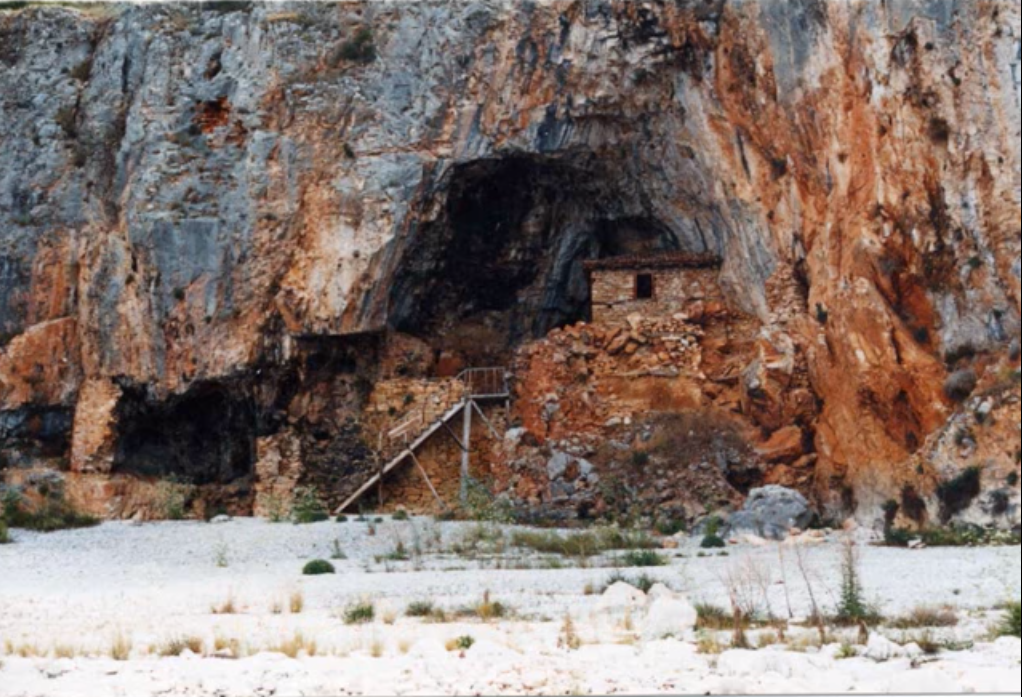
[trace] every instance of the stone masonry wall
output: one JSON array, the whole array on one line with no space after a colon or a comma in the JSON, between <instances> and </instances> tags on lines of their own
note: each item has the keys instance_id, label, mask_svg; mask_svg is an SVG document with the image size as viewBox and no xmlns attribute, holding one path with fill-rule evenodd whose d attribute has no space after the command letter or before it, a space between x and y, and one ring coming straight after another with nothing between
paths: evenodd
<instances>
[{"instance_id":1,"label":"stone masonry wall","mask_svg":"<svg viewBox=\"0 0 1022 697\"><path fill-rule=\"evenodd\" d=\"M714 303L723 304L724 300L718 279L719 269L676 269L649 271L638 269L634 270L611 270L594 272L592 276L592 310L594 323L610 326L617 326L625 323L630 315L638 314L646 318L669 317L686 311L695 303ZM640 300L635 298L636 276L644 273L652 274L654 286L654 298L650 300Z\"/></svg>"}]
</instances>

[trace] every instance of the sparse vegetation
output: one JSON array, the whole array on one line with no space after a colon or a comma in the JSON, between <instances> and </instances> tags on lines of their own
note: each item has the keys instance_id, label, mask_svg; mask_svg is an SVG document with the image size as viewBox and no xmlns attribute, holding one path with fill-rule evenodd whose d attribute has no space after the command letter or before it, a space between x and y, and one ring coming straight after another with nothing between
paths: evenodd
<instances>
[{"instance_id":1,"label":"sparse vegetation","mask_svg":"<svg viewBox=\"0 0 1022 697\"><path fill-rule=\"evenodd\" d=\"M10 491L5 495L0 516L9 527L29 530L46 533L64 530L94 527L100 524L100 519L76 511L66 501L61 490L45 490L41 492L45 498L42 503L33 508L29 507L15 491Z\"/></svg>"},{"instance_id":2,"label":"sparse vegetation","mask_svg":"<svg viewBox=\"0 0 1022 697\"><path fill-rule=\"evenodd\" d=\"M704 630L713 630L718 631L732 628L733 624L733 618L729 612L721 607L710 604L700 603L695 605L697 616L697 629Z\"/></svg>"},{"instance_id":3,"label":"sparse vegetation","mask_svg":"<svg viewBox=\"0 0 1022 697\"><path fill-rule=\"evenodd\" d=\"M723 527L723 522L718 516L713 516L707 520L704 536L700 545L702 549L722 549L727 546L725 541L720 535L721 528Z\"/></svg>"},{"instance_id":4,"label":"sparse vegetation","mask_svg":"<svg viewBox=\"0 0 1022 697\"><path fill-rule=\"evenodd\" d=\"M133 642L122 634L118 634L111 643L109 654L111 659L120 662L127 661L130 657L133 647Z\"/></svg>"},{"instance_id":5,"label":"sparse vegetation","mask_svg":"<svg viewBox=\"0 0 1022 697\"><path fill-rule=\"evenodd\" d=\"M318 491L315 487L300 487L295 490L294 501L291 512L293 523L298 524L309 524L327 521L331 517L321 501Z\"/></svg>"},{"instance_id":6,"label":"sparse vegetation","mask_svg":"<svg viewBox=\"0 0 1022 697\"><path fill-rule=\"evenodd\" d=\"M9 544L11 543L11 539L9 534L9 530L5 520L0 516L0 545Z\"/></svg>"},{"instance_id":7,"label":"sparse vegetation","mask_svg":"<svg viewBox=\"0 0 1022 697\"><path fill-rule=\"evenodd\" d=\"M485 622L508 617L511 613L509 608L505 605L499 602L492 600L488 590L484 595L483 600L466 614L473 615Z\"/></svg>"},{"instance_id":8,"label":"sparse vegetation","mask_svg":"<svg viewBox=\"0 0 1022 697\"><path fill-rule=\"evenodd\" d=\"M414 618L426 618L434 616L436 612L436 608L433 602L429 601L417 601L410 604L407 608L405 613L407 617Z\"/></svg>"},{"instance_id":9,"label":"sparse vegetation","mask_svg":"<svg viewBox=\"0 0 1022 697\"><path fill-rule=\"evenodd\" d=\"M238 614L238 609L233 596L232 595L222 602L220 604L212 606L210 612L214 615L233 615Z\"/></svg>"},{"instance_id":10,"label":"sparse vegetation","mask_svg":"<svg viewBox=\"0 0 1022 697\"><path fill-rule=\"evenodd\" d=\"M168 478L157 483L154 494L154 507L160 516L165 520L178 521L185 519L187 511L187 502L192 493L191 487L173 478Z\"/></svg>"},{"instance_id":11,"label":"sparse vegetation","mask_svg":"<svg viewBox=\"0 0 1022 697\"><path fill-rule=\"evenodd\" d=\"M609 528L591 532L579 533L563 536L554 532L517 532L512 538L513 546L532 550L543 553L574 557L592 557L609 551L626 550L650 550L660 548L658 542L645 533L631 533Z\"/></svg>"},{"instance_id":12,"label":"sparse vegetation","mask_svg":"<svg viewBox=\"0 0 1022 697\"><path fill-rule=\"evenodd\" d=\"M321 559L309 561L304 567L302 573L307 576L313 576L335 574L337 569L329 562Z\"/></svg>"},{"instance_id":13,"label":"sparse vegetation","mask_svg":"<svg viewBox=\"0 0 1022 697\"><path fill-rule=\"evenodd\" d=\"M1005 618L1000 628L1000 634L1003 636L1012 636L1018 638L1022 638L1022 605L1017 601L1008 604Z\"/></svg>"},{"instance_id":14,"label":"sparse vegetation","mask_svg":"<svg viewBox=\"0 0 1022 697\"><path fill-rule=\"evenodd\" d=\"M296 590L289 596L289 609L291 614L300 614L303 612L305 605L304 595L300 590Z\"/></svg>"},{"instance_id":15,"label":"sparse vegetation","mask_svg":"<svg viewBox=\"0 0 1022 697\"><path fill-rule=\"evenodd\" d=\"M343 617L345 624L350 625L359 625L372 623L375 619L376 614L375 607L371 602L365 601L360 601L350 605L344 610Z\"/></svg>"},{"instance_id":16,"label":"sparse vegetation","mask_svg":"<svg viewBox=\"0 0 1022 697\"><path fill-rule=\"evenodd\" d=\"M197 637L183 637L170 640L159 646L156 652L160 657L178 657L182 655L187 651L197 655L203 655L205 647L203 640Z\"/></svg>"},{"instance_id":17,"label":"sparse vegetation","mask_svg":"<svg viewBox=\"0 0 1022 697\"><path fill-rule=\"evenodd\" d=\"M868 623L874 623L879 620L878 614L868 606L862 585L859 567L859 554L855 543L847 539L844 544L841 571L841 585L839 603L834 618L835 623L847 626L853 626L863 622Z\"/></svg>"},{"instance_id":18,"label":"sparse vegetation","mask_svg":"<svg viewBox=\"0 0 1022 697\"><path fill-rule=\"evenodd\" d=\"M407 512L403 510L399 510L392 515L392 521L397 522L406 522L410 520L410 516Z\"/></svg>"},{"instance_id":19,"label":"sparse vegetation","mask_svg":"<svg viewBox=\"0 0 1022 697\"><path fill-rule=\"evenodd\" d=\"M348 557L341 547L339 538L333 541L333 550L331 555L331 559L335 561L340 561L347 560Z\"/></svg>"},{"instance_id":20,"label":"sparse vegetation","mask_svg":"<svg viewBox=\"0 0 1022 697\"><path fill-rule=\"evenodd\" d=\"M468 651L475 645L476 641L473 637L466 635L451 640L446 643L446 648L448 652L461 651Z\"/></svg>"},{"instance_id":21,"label":"sparse vegetation","mask_svg":"<svg viewBox=\"0 0 1022 697\"><path fill-rule=\"evenodd\" d=\"M936 628L953 627L958 625L959 620L953 609L949 607L919 606L906 615L895 618L888 623L891 628L902 630L926 628Z\"/></svg>"},{"instance_id":22,"label":"sparse vegetation","mask_svg":"<svg viewBox=\"0 0 1022 697\"><path fill-rule=\"evenodd\" d=\"M645 568L666 566L669 560L652 550L644 549L642 550L631 550L621 557L619 561L622 566L628 568Z\"/></svg>"},{"instance_id":23,"label":"sparse vegetation","mask_svg":"<svg viewBox=\"0 0 1022 697\"><path fill-rule=\"evenodd\" d=\"M644 593L648 593L658 582L647 574L644 574L637 577L628 577L618 572L614 572L607 580L601 592L605 592L607 588L618 583L624 583L630 585Z\"/></svg>"},{"instance_id":24,"label":"sparse vegetation","mask_svg":"<svg viewBox=\"0 0 1022 697\"><path fill-rule=\"evenodd\" d=\"M275 653L279 653L293 659L298 657L303 654L313 658L319 650L315 641L306 639L301 632L297 632L289 639L285 640L276 646L268 647L268 651Z\"/></svg>"}]
</instances>

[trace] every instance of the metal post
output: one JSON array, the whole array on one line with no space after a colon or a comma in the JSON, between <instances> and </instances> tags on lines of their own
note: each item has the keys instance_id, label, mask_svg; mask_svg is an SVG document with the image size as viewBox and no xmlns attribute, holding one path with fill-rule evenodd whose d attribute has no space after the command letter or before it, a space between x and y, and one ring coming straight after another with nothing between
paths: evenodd
<instances>
[{"instance_id":1,"label":"metal post","mask_svg":"<svg viewBox=\"0 0 1022 697\"><path fill-rule=\"evenodd\" d=\"M468 485L470 473L470 459L473 401L471 397L467 397L464 409L463 437L462 443L463 447L462 453L460 498L463 506L467 504L468 498Z\"/></svg>"}]
</instances>

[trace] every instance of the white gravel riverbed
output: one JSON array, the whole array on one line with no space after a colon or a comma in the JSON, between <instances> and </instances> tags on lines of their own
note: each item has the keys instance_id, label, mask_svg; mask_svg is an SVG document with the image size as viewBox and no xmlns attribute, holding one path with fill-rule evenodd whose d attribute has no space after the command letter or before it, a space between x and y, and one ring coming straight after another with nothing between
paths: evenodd
<instances>
[{"instance_id":1,"label":"white gravel riverbed","mask_svg":"<svg viewBox=\"0 0 1022 697\"><path fill-rule=\"evenodd\" d=\"M600 591L614 572L605 559L579 563L496 545L492 537L510 538L511 529L487 528L484 542L475 545L480 527L471 523L383 522L373 536L365 522L327 523L299 526L239 518L226 523L108 523L93 529L44 535L13 531L14 544L0 547L0 693L3 697L137 695L641 694L867 692L1018 692L1020 680L1018 639L991 639L1000 604L1020 597L1020 548L901 550L862 546L861 572L868 599L890 617L923 605L950 605L960 615L960 626L924 632L952 649L931 657L896 651L887 661L864 656L839 660L841 634L822 649L809 645L813 631L793 625L782 644L757 651L726 651L720 655L698 653L696 635L644 642L642 616L609 617L600 606ZM631 578L645 573L693 601L728 605L727 577L758 580L746 586L766 591L759 605L780 617L805 617L811 607L793 547L740 545L704 558L694 543L684 540L679 550L665 550L670 566L622 572ZM803 559L820 604L832 608L840 578L841 544L836 538L804 549ZM425 600L450 611L480 603L486 595L513 610L506 619L430 622L403 616L408 603ZM343 620L345 608L362 599L376 605L376 619L368 625L348 626ZM343 551L335 576L304 577L300 571L307 560L332 556ZM170 640L197 638L205 655L157 656ZM297 634L315 645L315 656L285 657L278 648ZM878 631L899 645L922 639L923 632ZM448 651L448 644L463 636L476 640L468 651ZM566 646L565 618L569 617L580 648ZM399 544L412 556L408 561L387 561ZM304 602L300 614L288 611L295 594ZM129 660L110 658L117 643ZM234 613L214 614L231 600Z\"/></svg>"}]
</instances>

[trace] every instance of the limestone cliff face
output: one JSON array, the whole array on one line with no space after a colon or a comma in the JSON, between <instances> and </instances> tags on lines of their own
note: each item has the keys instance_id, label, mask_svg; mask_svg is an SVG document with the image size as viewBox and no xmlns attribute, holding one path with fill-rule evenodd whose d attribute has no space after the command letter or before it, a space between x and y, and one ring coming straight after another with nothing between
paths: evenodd
<instances>
[{"instance_id":1,"label":"limestone cliff face","mask_svg":"<svg viewBox=\"0 0 1022 697\"><path fill-rule=\"evenodd\" d=\"M721 279L733 309L755 319L758 345L740 378L763 404L736 408L762 441L791 424L777 423L794 365L804 372L814 401L801 449L815 456L809 488L824 509L870 508L912 486L927 495L970 464L986 469L986 488L1000 488L1017 467L1020 255L1019 1L1014 0L736 0L480 2L426 2L118 7L80 12L53 7L0 12L0 467L57 466L80 473L145 472L145 453L188 461L207 451L209 482L251 467L257 439L291 429L328 461L364 399L377 353L343 347L344 339L390 328L429 340L437 351L467 362L504 358L512 348L586 316L583 260L657 248L713 253L723 257ZM975 448L949 454L948 438L987 398L996 417L970 427ZM975 375L977 397L961 407L945 384L955 373ZM194 413L231 441L210 452ZM295 368L296 355L320 357Z\"/></svg>"}]
</instances>

